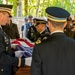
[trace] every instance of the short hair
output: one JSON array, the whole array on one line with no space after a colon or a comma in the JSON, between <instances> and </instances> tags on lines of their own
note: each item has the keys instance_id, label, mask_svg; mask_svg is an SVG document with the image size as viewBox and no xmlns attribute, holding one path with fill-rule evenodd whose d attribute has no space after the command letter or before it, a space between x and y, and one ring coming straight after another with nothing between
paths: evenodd
<instances>
[{"instance_id":1,"label":"short hair","mask_svg":"<svg viewBox=\"0 0 75 75\"><path fill-rule=\"evenodd\" d=\"M62 28L65 22L58 22L50 20L47 20L51 22L49 23L51 23L53 27L58 27Z\"/></svg>"}]
</instances>

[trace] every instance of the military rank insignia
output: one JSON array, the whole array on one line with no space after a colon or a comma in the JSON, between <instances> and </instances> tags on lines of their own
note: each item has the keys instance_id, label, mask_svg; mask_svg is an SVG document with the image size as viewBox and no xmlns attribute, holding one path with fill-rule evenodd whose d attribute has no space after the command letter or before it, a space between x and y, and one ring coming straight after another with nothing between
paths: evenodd
<instances>
[{"instance_id":1,"label":"military rank insignia","mask_svg":"<svg viewBox=\"0 0 75 75\"><path fill-rule=\"evenodd\" d=\"M45 38L44 36L42 40L46 40L47 39L46 35Z\"/></svg>"},{"instance_id":2,"label":"military rank insignia","mask_svg":"<svg viewBox=\"0 0 75 75\"><path fill-rule=\"evenodd\" d=\"M38 40L34 43L39 44L41 43L41 40Z\"/></svg>"},{"instance_id":3,"label":"military rank insignia","mask_svg":"<svg viewBox=\"0 0 75 75\"><path fill-rule=\"evenodd\" d=\"M31 34L32 38L34 34L32 32Z\"/></svg>"},{"instance_id":4,"label":"military rank insignia","mask_svg":"<svg viewBox=\"0 0 75 75\"><path fill-rule=\"evenodd\" d=\"M6 37L4 37L6 44L8 44L8 38Z\"/></svg>"},{"instance_id":5,"label":"military rank insignia","mask_svg":"<svg viewBox=\"0 0 75 75\"><path fill-rule=\"evenodd\" d=\"M6 51L8 51L8 47L6 47Z\"/></svg>"}]
</instances>

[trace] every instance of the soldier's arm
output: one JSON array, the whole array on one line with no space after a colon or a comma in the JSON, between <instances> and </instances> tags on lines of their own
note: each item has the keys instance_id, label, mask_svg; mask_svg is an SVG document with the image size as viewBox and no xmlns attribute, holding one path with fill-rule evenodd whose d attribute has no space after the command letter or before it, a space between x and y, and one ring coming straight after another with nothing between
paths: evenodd
<instances>
[{"instance_id":1,"label":"soldier's arm","mask_svg":"<svg viewBox=\"0 0 75 75\"><path fill-rule=\"evenodd\" d=\"M25 64L25 59L24 59L13 57L7 52L6 47L4 43L4 35L3 37L0 33L0 64L5 64L13 66L19 66L17 67L22 66L26 65Z\"/></svg>"}]
</instances>

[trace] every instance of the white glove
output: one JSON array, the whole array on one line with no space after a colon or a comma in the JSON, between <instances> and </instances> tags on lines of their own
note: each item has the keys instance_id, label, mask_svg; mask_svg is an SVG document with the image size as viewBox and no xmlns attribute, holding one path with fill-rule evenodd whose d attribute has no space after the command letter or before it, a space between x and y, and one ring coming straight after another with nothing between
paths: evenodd
<instances>
[{"instance_id":1,"label":"white glove","mask_svg":"<svg viewBox=\"0 0 75 75\"><path fill-rule=\"evenodd\" d=\"M16 45L15 44L11 44L11 48L16 49Z\"/></svg>"},{"instance_id":2,"label":"white glove","mask_svg":"<svg viewBox=\"0 0 75 75\"><path fill-rule=\"evenodd\" d=\"M15 57L20 58L23 56L24 51L15 51Z\"/></svg>"},{"instance_id":3,"label":"white glove","mask_svg":"<svg viewBox=\"0 0 75 75\"><path fill-rule=\"evenodd\" d=\"M29 58L25 58L25 65L30 66L31 66L32 58L33 57L27 57Z\"/></svg>"}]
</instances>

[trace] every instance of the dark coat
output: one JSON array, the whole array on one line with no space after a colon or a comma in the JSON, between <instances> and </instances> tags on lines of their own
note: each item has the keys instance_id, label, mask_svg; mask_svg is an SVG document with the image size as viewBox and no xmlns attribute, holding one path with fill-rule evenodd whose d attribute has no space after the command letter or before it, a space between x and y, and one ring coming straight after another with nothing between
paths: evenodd
<instances>
[{"instance_id":1,"label":"dark coat","mask_svg":"<svg viewBox=\"0 0 75 75\"><path fill-rule=\"evenodd\" d=\"M2 26L3 30L11 39L15 39L20 38L20 37L17 25L11 22L9 26L8 23L6 26Z\"/></svg>"},{"instance_id":2,"label":"dark coat","mask_svg":"<svg viewBox=\"0 0 75 75\"><path fill-rule=\"evenodd\" d=\"M0 75L12 75L12 69L14 66L18 66L18 62L19 62L18 58L14 57L15 55L15 54L11 49L10 40L6 33L5 34L1 28L0 29ZM23 59L21 59L21 66L24 66L25 60Z\"/></svg>"},{"instance_id":3,"label":"dark coat","mask_svg":"<svg viewBox=\"0 0 75 75\"><path fill-rule=\"evenodd\" d=\"M33 54L32 58L31 73L30 75L75 75L75 40L72 39L66 36L64 33L58 32L59 33L55 33L51 35L49 39L45 40L43 43L37 44L34 46Z\"/></svg>"},{"instance_id":4,"label":"dark coat","mask_svg":"<svg viewBox=\"0 0 75 75\"><path fill-rule=\"evenodd\" d=\"M50 32L48 26L42 33L38 33L35 38L35 40L36 42L34 43L38 43L40 41L41 42L45 40L50 36Z\"/></svg>"},{"instance_id":5,"label":"dark coat","mask_svg":"<svg viewBox=\"0 0 75 75\"><path fill-rule=\"evenodd\" d=\"M37 31L35 27L34 26L33 24L28 30L27 37L30 41L34 42L34 40L37 35Z\"/></svg>"}]
</instances>

